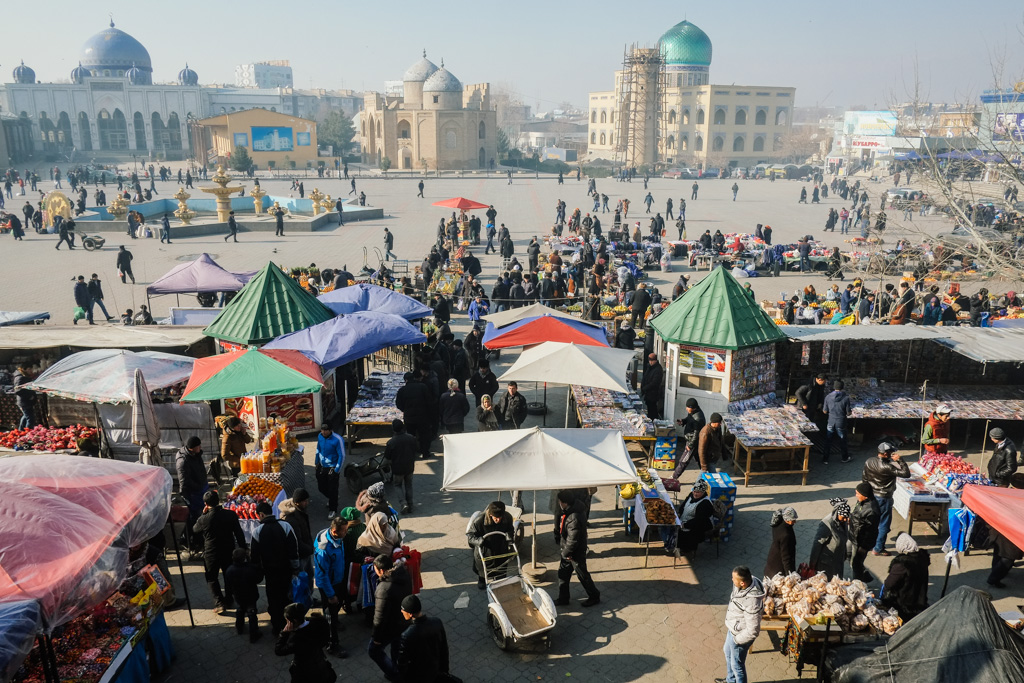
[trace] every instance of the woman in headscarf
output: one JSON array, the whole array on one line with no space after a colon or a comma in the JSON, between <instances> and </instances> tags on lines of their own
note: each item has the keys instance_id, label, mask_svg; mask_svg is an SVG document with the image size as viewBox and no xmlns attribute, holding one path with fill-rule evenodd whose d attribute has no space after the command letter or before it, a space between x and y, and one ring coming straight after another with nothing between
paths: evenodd
<instances>
[{"instance_id":1,"label":"woman in headscarf","mask_svg":"<svg viewBox=\"0 0 1024 683\"><path fill-rule=\"evenodd\" d=\"M844 275L842 271L842 256L839 247L835 247L829 257L827 279L830 280L836 278L843 282L844 279Z\"/></svg>"},{"instance_id":2,"label":"woman in headscarf","mask_svg":"<svg viewBox=\"0 0 1024 683\"><path fill-rule=\"evenodd\" d=\"M848 523L852 509L844 498L834 498L829 501L832 506L832 511L821 520L813 542L809 560L809 567L816 572L824 572L830 580L834 575L843 578L844 566L847 557Z\"/></svg>"},{"instance_id":3,"label":"woman in headscarf","mask_svg":"<svg viewBox=\"0 0 1024 683\"><path fill-rule=\"evenodd\" d=\"M708 496L708 483L702 479L697 479L685 500L678 506L678 514L680 521L680 525L676 539L680 553L687 554L694 552L700 543L704 541L708 532L713 528L714 507ZM675 548L672 539L666 539L666 552L673 552ZM672 550L668 549L673 544Z\"/></svg>"},{"instance_id":4,"label":"woman in headscarf","mask_svg":"<svg viewBox=\"0 0 1024 683\"><path fill-rule=\"evenodd\" d=\"M359 537L356 543L358 553L360 549L365 555L386 555L390 557L395 547L400 545L401 539L399 534L388 522L387 516L381 512L375 512L367 517L366 529Z\"/></svg>"},{"instance_id":5,"label":"woman in headscarf","mask_svg":"<svg viewBox=\"0 0 1024 683\"><path fill-rule=\"evenodd\" d=\"M365 555L357 550L358 540L367 527L362 521L361 513L355 507L344 507L337 515L348 522L348 528L343 540L343 544L346 561L346 570L345 581L347 588L346 594L342 596L343 608L346 612L351 612L351 604L357 593L358 581L353 581L353 571L357 576Z\"/></svg>"},{"instance_id":6,"label":"woman in headscarf","mask_svg":"<svg viewBox=\"0 0 1024 683\"><path fill-rule=\"evenodd\" d=\"M774 512L771 518L770 525L772 529L772 540L764 570L764 577L771 578L778 574L787 575L796 571L795 554L796 539L793 526L798 518L797 513L793 507L785 507Z\"/></svg>"},{"instance_id":7,"label":"woman in headscarf","mask_svg":"<svg viewBox=\"0 0 1024 683\"><path fill-rule=\"evenodd\" d=\"M1003 298L1002 307L1007 308L1021 308L1024 304L1019 296L1017 296L1015 292L1011 290L1012 291L1007 291Z\"/></svg>"},{"instance_id":8,"label":"woman in headscarf","mask_svg":"<svg viewBox=\"0 0 1024 683\"><path fill-rule=\"evenodd\" d=\"M497 417L494 410L493 402L491 396L483 395L481 398L481 403L476 410L476 414L478 425L478 431L498 431L500 428Z\"/></svg>"},{"instance_id":9,"label":"woman in headscarf","mask_svg":"<svg viewBox=\"0 0 1024 683\"><path fill-rule=\"evenodd\" d=\"M937 297L933 296L929 298L922 311L922 325L934 326L939 322L942 317L942 308Z\"/></svg>"},{"instance_id":10,"label":"woman in headscarf","mask_svg":"<svg viewBox=\"0 0 1024 683\"><path fill-rule=\"evenodd\" d=\"M927 551L921 550L909 534L901 533L894 542L897 554L890 564L888 575L885 580L881 594L881 602L887 608L895 607L904 623L928 607L929 564L930 560Z\"/></svg>"},{"instance_id":11,"label":"woman in headscarf","mask_svg":"<svg viewBox=\"0 0 1024 683\"><path fill-rule=\"evenodd\" d=\"M385 488L383 482L376 482L357 496L355 506L358 511L361 511L368 521L371 514L378 512L384 513L393 528L397 530L399 526L399 520L397 511L390 506L385 496Z\"/></svg>"}]
</instances>

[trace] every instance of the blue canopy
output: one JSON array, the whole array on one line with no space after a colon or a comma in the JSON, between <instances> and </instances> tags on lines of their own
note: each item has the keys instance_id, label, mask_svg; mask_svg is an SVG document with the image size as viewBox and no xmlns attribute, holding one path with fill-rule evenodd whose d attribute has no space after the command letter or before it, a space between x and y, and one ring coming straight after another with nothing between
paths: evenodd
<instances>
[{"instance_id":1,"label":"blue canopy","mask_svg":"<svg viewBox=\"0 0 1024 683\"><path fill-rule=\"evenodd\" d=\"M894 158L897 160L910 160L914 161L922 159L921 155L915 151L912 150L908 152L899 152L895 153Z\"/></svg>"},{"instance_id":2,"label":"blue canopy","mask_svg":"<svg viewBox=\"0 0 1024 683\"><path fill-rule=\"evenodd\" d=\"M11 679L32 647L36 634L40 631L41 621L41 611L39 603L34 600L19 600L0 604L0 679L6 681Z\"/></svg>"},{"instance_id":3,"label":"blue canopy","mask_svg":"<svg viewBox=\"0 0 1024 683\"><path fill-rule=\"evenodd\" d=\"M414 320L428 317L432 312L431 308L410 297L395 291L367 283L359 283L355 285L339 289L321 295L317 298L335 313L340 315L363 311L372 311L397 315L407 320Z\"/></svg>"},{"instance_id":4,"label":"blue canopy","mask_svg":"<svg viewBox=\"0 0 1024 683\"><path fill-rule=\"evenodd\" d=\"M391 346L422 343L426 341L426 336L403 318L397 315L372 311L360 311L339 316L330 320L296 332L281 336L264 345L262 349L289 349L299 351L325 369L335 368Z\"/></svg>"}]
</instances>

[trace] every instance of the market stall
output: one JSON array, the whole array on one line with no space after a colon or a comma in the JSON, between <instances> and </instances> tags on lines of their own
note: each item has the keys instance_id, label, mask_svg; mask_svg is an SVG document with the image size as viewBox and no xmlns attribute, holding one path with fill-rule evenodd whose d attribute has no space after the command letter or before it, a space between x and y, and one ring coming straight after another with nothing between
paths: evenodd
<instances>
[{"instance_id":1,"label":"market stall","mask_svg":"<svg viewBox=\"0 0 1024 683\"><path fill-rule=\"evenodd\" d=\"M744 486L748 485L751 477L781 474L798 474L802 476L802 485L806 485L812 441L804 434L819 431L818 426L807 419L805 415L794 406L780 404L773 393L729 403L725 419L729 430L735 437L733 465L744 477Z\"/></svg>"},{"instance_id":2,"label":"market stall","mask_svg":"<svg viewBox=\"0 0 1024 683\"><path fill-rule=\"evenodd\" d=\"M572 384L569 388L571 396L570 410L575 413L579 427L586 429L614 429L620 431L625 441L638 443L649 460L653 457L656 440L656 425L647 415L642 399L627 382L627 392L617 392L606 389Z\"/></svg>"},{"instance_id":3,"label":"market stall","mask_svg":"<svg viewBox=\"0 0 1024 683\"><path fill-rule=\"evenodd\" d=\"M150 296L230 292L238 292L257 272L231 272L218 265L209 254L203 253L193 261L176 266L146 287L147 303Z\"/></svg>"},{"instance_id":4,"label":"market stall","mask_svg":"<svg viewBox=\"0 0 1024 683\"><path fill-rule=\"evenodd\" d=\"M50 319L51 315L47 312L20 312L0 311L0 327L19 325L40 324Z\"/></svg>"},{"instance_id":5,"label":"market stall","mask_svg":"<svg viewBox=\"0 0 1024 683\"><path fill-rule=\"evenodd\" d=\"M342 315L365 311L371 311L396 315L410 321L431 317L432 309L419 301L396 291L368 283L357 283L354 285L336 290L317 296L318 300L338 315Z\"/></svg>"},{"instance_id":6,"label":"market stall","mask_svg":"<svg viewBox=\"0 0 1024 683\"><path fill-rule=\"evenodd\" d=\"M346 432L346 440L351 447L355 445L361 431L376 427L390 429L394 419L403 419L403 413L395 405L395 397L398 391L404 384L404 372L389 373L374 371L367 378L359 390L356 402L349 411L345 422Z\"/></svg>"},{"instance_id":7,"label":"market stall","mask_svg":"<svg viewBox=\"0 0 1024 683\"><path fill-rule=\"evenodd\" d=\"M32 648L41 629L41 616L39 604L34 600L16 600L8 602L0 602L0 680L10 681Z\"/></svg>"},{"instance_id":8,"label":"market stall","mask_svg":"<svg viewBox=\"0 0 1024 683\"><path fill-rule=\"evenodd\" d=\"M145 542L163 530L170 507L171 478L163 468L106 460L49 455L0 458L0 536L13 541L4 552L4 570L0 579L0 602L31 600L39 605L44 636L13 677L15 681L71 680L78 681L149 681L150 668L159 671L167 667L174 653L160 608L162 596L168 587L167 578L142 560ZM56 671L46 672L44 649L55 658ZM148 659L142 639L148 640L154 658Z\"/></svg>"},{"instance_id":9,"label":"market stall","mask_svg":"<svg viewBox=\"0 0 1024 683\"><path fill-rule=\"evenodd\" d=\"M595 346L610 346L607 341L607 334L604 329L579 319L546 313L535 317L522 319L499 327L489 322L483 334L483 345L490 350L534 345L549 341L555 341Z\"/></svg>"}]
</instances>

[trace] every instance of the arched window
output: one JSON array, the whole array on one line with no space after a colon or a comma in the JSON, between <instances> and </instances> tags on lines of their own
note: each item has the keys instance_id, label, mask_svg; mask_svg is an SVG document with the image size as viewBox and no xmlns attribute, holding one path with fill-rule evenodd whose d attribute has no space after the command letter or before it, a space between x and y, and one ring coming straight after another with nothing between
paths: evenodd
<instances>
[{"instance_id":1,"label":"arched window","mask_svg":"<svg viewBox=\"0 0 1024 683\"><path fill-rule=\"evenodd\" d=\"M92 145L91 128L88 116L85 112L80 112L78 116L78 123L80 138L83 151L92 151Z\"/></svg>"},{"instance_id":2,"label":"arched window","mask_svg":"<svg viewBox=\"0 0 1024 683\"><path fill-rule=\"evenodd\" d=\"M690 109L684 109L682 113L682 125L686 126L690 124Z\"/></svg>"},{"instance_id":3,"label":"arched window","mask_svg":"<svg viewBox=\"0 0 1024 683\"><path fill-rule=\"evenodd\" d=\"M377 121L376 131L376 135L378 138L382 137L382 125L381 121Z\"/></svg>"},{"instance_id":4,"label":"arched window","mask_svg":"<svg viewBox=\"0 0 1024 683\"><path fill-rule=\"evenodd\" d=\"M595 109L591 114L591 123L596 123L597 121L597 112Z\"/></svg>"},{"instance_id":5,"label":"arched window","mask_svg":"<svg viewBox=\"0 0 1024 683\"><path fill-rule=\"evenodd\" d=\"M675 149L675 140L674 135L670 135L667 139L666 144L666 149L671 150Z\"/></svg>"},{"instance_id":6,"label":"arched window","mask_svg":"<svg viewBox=\"0 0 1024 683\"><path fill-rule=\"evenodd\" d=\"M590 138L590 143L592 144L596 144L597 135L596 132L592 132Z\"/></svg>"},{"instance_id":7,"label":"arched window","mask_svg":"<svg viewBox=\"0 0 1024 683\"><path fill-rule=\"evenodd\" d=\"M127 137L127 127L125 117L119 109L115 109L112 115L105 110L101 110L98 115L97 124L99 130L101 149L106 150L128 150Z\"/></svg>"},{"instance_id":8,"label":"arched window","mask_svg":"<svg viewBox=\"0 0 1024 683\"><path fill-rule=\"evenodd\" d=\"M136 112L133 117L133 123L136 147L137 150L147 150L147 143L145 131L145 122L143 114L140 112Z\"/></svg>"},{"instance_id":9,"label":"arched window","mask_svg":"<svg viewBox=\"0 0 1024 683\"><path fill-rule=\"evenodd\" d=\"M747 121L747 117L746 110L738 109L735 115L735 125L740 126L746 125Z\"/></svg>"},{"instance_id":10,"label":"arched window","mask_svg":"<svg viewBox=\"0 0 1024 683\"><path fill-rule=\"evenodd\" d=\"M172 111L168 118L166 128L168 136L168 148L174 150L182 150L182 144L181 125L178 115Z\"/></svg>"},{"instance_id":11,"label":"arched window","mask_svg":"<svg viewBox=\"0 0 1024 683\"><path fill-rule=\"evenodd\" d=\"M713 123L716 125L725 125L726 113L724 108L720 108L715 111Z\"/></svg>"},{"instance_id":12,"label":"arched window","mask_svg":"<svg viewBox=\"0 0 1024 683\"><path fill-rule=\"evenodd\" d=\"M755 117L755 125L760 126L766 125L767 112L763 109L761 109L756 112Z\"/></svg>"},{"instance_id":13,"label":"arched window","mask_svg":"<svg viewBox=\"0 0 1024 683\"><path fill-rule=\"evenodd\" d=\"M704 141L702 137L698 135L695 140L695 148L697 152L704 152Z\"/></svg>"},{"instance_id":14,"label":"arched window","mask_svg":"<svg viewBox=\"0 0 1024 683\"><path fill-rule=\"evenodd\" d=\"M718 152L723 151L724 147L724 139L720 136L716 136L713 140L712 151Z\"/></svg>"},{"instance_id":15,"label":"arched window","mask_svg":"<svg viewBox=\"0 0 1024 683\"><path fill-rule=\"evenodd\" d=\"M680 151L688 151L688 136L683 134L680 138Z\"/></svg>"},{"instance_id":16,"label":"arched window","mask_svg":"<svg viewBox=\"0 0 1024 683\"><path fill-rule=\"evenodd\" d=\"M782 126L786 125L787 119L787 111L783 108L779 108L777 112L775 120L775 126Z\"/></svg>"},{"instance_id":17,"label":"arched window","mask_svg":"<svg viewBox=\"0 0 1024 683\"><path fill-rule=\"evenodd\" d=\"M457 149L458 144L457 139L457 135L455 130L448 129L445 134L445 148L451 150Z\"/></svg>"},{"instance_id":18,"label":"arched window","mask_svg":"<svg viewBox=\"0 0 1024 683\"><path fill-rule=\"evenodd\" d=\"M615 122L615 111L613 110L610 115L610 122L614 124Z\"/></svg>"},{"instance_id":19,"label":"arched window","mask_svg":"<svg viewBox=\"0 0 1024 683\"><path fill-rule=\"evenodd\" d=\"M478 151L478 168L485 168L486 164L486 153L484 148L480 147Z\"/></svg>"},{"instance_id":20,"label":"arched window","mask_svg":"<svg viewBox=\"0 0 1024 683\"><path fill-rule=\"evenodd\" d=\"M607 113L606 111L602 111L600 115L600 122L603 123L607 123Z\"/></svg>"},{"instance_id":21,"label":"arched window","mask_svg":"<svg viewBox=\"0 0 1024 683\"><path fill-rule=\"evenodd\" d=\"M704 125L705 121L705 113L703 109L699 109L697 114L697 118L696 125Z\"/></svg>"},{"instance_id":22,"label":"arched window","mask_svg":"<svg viewBox=\"0 0 1024 683\"><path fill-rule=\"evenodd\" d=\"M754 139L753 146L753 151L757 152L764 151L764 136L759 136Z\"/></svg>"},{"instance_id":23,"label":"arched window","mask_svg":"<svg viewBox=\"0 0 1024 683\"><path fill-rule=\"evenodd\" d=\"M600 136L600 144L602 145L606 145L607 143L606 134L602 132Z\"/></svg>"},{"instance_id":24,"label":"arched window","mask_svg":"<svg viewBox=\"0 0 1024 683\"><path fill-rule=\"evenodd\" d=\"M486 129L485 122L481 121L478 127L478 138L482 140L486 138Z\"/></svg>"},{"instance_id":25,"label":"arched window","mask_svg":"<svg viewBox=\"0 0 1024 683\"><path fill-rule=\"evenodd\" d=\"M671 125L676 123L676 112L674 109L670 111L668 119L669 124Z\"/></svg>"},{"instance_id":26,"label":"arched window","mask_svg":"<svg viewBox=\"0 0 1024 683\"><path fill-rule=\"evenodd\" d=\"M58 116L57 127L57 139L60 145L66 147L71 147L73 143L72 138L72 134L70 118L67 113L62 111Z\"/></svg>"},{"instance_id":27,"label":"arched window","mask_svg":"<svg viewBox=\"0 0 1024 683\"><path fill-rule=\"evenodd\" d=\"M366 123L364 120L361 124L361 126L362 136L365 137L366 135Z\"/></svg>"},{"instance_id":28,"label":"arched window","mask_svg":"<svg viewBox=\"0 0 1024 683\"><path fill-rule=\"evenodd\" d=\"M745 142L743 137L738 135L734 138L733 147L733 152L743 152L745 149Z\"/></svg>"},{"instance_id":29,"label":"arched window","mask_svg":"<svg viewBox=\"0 0 1024 683\"><path fill-rule=\"evenodd\" d=\"M403 120L398 122L397 127L397 137L400 139L407 139L411 138L411 124L408 120Z\"/></svg>"}]
</instances>

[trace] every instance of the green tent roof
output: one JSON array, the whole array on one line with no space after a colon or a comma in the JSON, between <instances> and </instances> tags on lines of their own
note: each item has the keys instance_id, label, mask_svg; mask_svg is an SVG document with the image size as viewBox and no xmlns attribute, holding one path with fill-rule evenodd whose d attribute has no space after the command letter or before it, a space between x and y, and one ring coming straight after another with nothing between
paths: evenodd
<instances>
[{"instance_id":1,"label":"green tent roof","mask_svg":"<svg viewBox=\"0 0 1024 683\"><path fill-rule=\"evenodd\" d=\"M314 296L303 289L271 261L247 283L204 331L207 336L240 344L263 344L279 336L304 329L313 325L332 319L335 315Z\"/></svg>"},{"instance_id":2,"label":"green tent roof","mask_svg":"<svg viewBox=\"0 0 1024 683\"><path fill-rule=\"evenodd\" d=\"M650 323L662 338L670 342L735 350L788 338L745 291L735 277L723 267L719 267L673 303Z\"/></svg>"}]
</instances>

